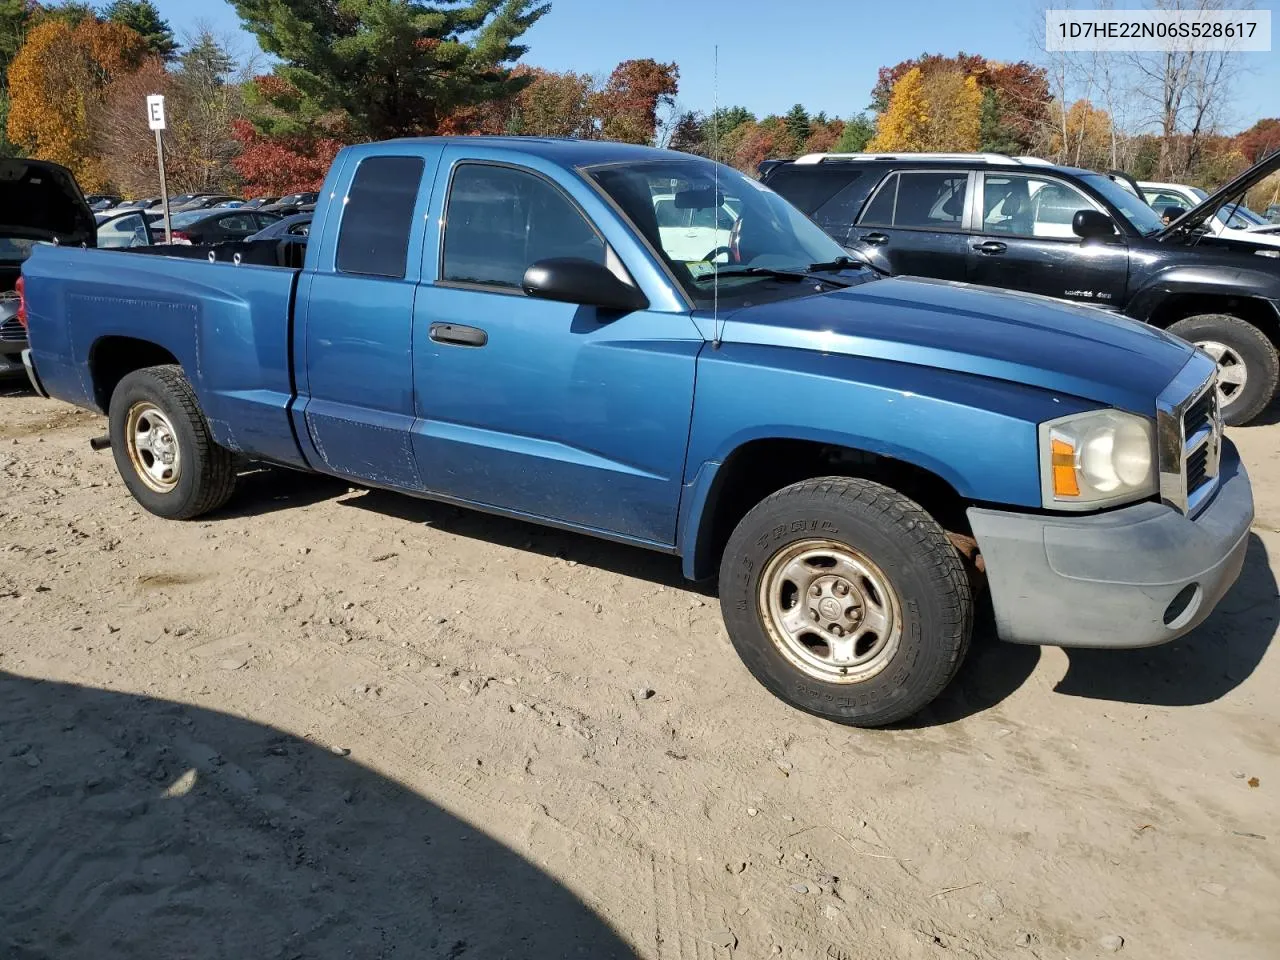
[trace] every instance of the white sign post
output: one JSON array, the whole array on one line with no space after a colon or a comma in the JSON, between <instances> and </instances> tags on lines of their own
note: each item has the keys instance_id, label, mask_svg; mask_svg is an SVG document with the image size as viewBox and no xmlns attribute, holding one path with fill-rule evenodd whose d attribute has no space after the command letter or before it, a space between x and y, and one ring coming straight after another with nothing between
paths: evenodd
<instances>
[{"instance_id":1,"label":"white sign post","mask_svg":"<svg viewBox=\"0 0 1280 960\"><path fill-rule=\"evenodd\" d=\"M165 173L162 131L166 128L164 95L147 95L146 102L149 127L155 132L165 231L165 244L172 244L172 235L166 177Z\"/></svg>"}]
</instances>

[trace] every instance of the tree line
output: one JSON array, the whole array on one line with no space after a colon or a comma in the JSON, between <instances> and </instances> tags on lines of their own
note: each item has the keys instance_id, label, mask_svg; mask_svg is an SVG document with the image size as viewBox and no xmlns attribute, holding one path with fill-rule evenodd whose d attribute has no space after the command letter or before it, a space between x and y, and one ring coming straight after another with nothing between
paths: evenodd
<instances>
[{"instance_id":1,"label":"tree line","mask_svg":"<svg viewBox=\"0 0 1280 960\"><path fill-rule=\"evenodd\" d=\"M926 54L880 69L867 109L841 119L796 104L784 114L759 116L740 104L705 113L679 108L679 66L650 59L628 59L604 75L550 71L531 64L522 36L551 9L538 0L475 0L465 5L406 0L230 0L274 65L260 73L254 60L239 64L225 41L202 29L180 41L150 0L113 0L107 5L39 0L0 0L0 153L46 158L69 166L87 191L155 194L154 145L142 108L146 93L164 93L168 99L167 164L173 191L216 190L275 195L319 187L335 153L348 143L404 136L476 133L597 138L664 146L718 159L751 173L766 159L823 151L981 151L1030 155L1096 169L1122 168L1140 179L1169 179L1213 187L1280 145L1280 118L1264 119L1234 137L1223 135L1219 103L1231 90L1233 62L1202 55L1189 61L1084 62L1046 53L1040 62L1003 63L972 54ZM1161 110L1135 117L1132 105L1146 97Z\"/></svg>"}]
</instances>

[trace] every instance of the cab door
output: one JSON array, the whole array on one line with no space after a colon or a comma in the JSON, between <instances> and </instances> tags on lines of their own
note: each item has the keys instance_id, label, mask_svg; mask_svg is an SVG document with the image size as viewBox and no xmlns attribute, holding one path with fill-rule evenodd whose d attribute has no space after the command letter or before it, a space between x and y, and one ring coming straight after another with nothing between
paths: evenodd
<instances>
[{"instance_id":1,"label":"cab door","mask_svg":"<svg viewBox=\"0 0 1280 960\"><path fill-rule=\"evenodd\" d=\"M419 420L413 440L427 490L434 495L655 546L674 544L693 397L696 359L705 342L689 313L654 308L622 312L525 296L520 285L527 268L539 259L579 257L604 265L621 278L633 278L622 257L636 257L639 246L632 237L629 250L610 243L586 210L601 203L589 195L571 196L555 179L534 168L476 158L477 150L447 149L432 221L440 225L439 256L430 258L436 277L420 289L413 334Z\"/></svg>"},{"instance_id":2,"label":"cab door","mask_svg":"<svg viewBox=\"0 0 1280 960\"><path fill-rule=\"evenodd\" d=\"M1119 229L1113 238L1082 240L1072 230L1073 215L1079 210L1106 211L1073 185L1046 175L999 172L979 173L980 187L975 214L976 226L967 256L969 282L1117 309L1124 304L1128 270L1128 248Z\"/></svg>"},{"instance_id":3,"label":"cab door","mask_svg":"<svg viewBox=\"0 0 1280 960\"><path fill-rule=\"evenodd\" d=\"M959 170L902 170L885 179L867 204L849 236L847 244L898 275L910 275L949 280L965 280L967 271L967 237L965 231L965 215L971 180L969 171Z\"/></svg>"},{"instance_id":4,"label":"cab door","mask_svg":"<svg viewBox=\"0 0 1280 960\"><path fill-rule=\"evenodd\" d=\"M295 418L311 464L320 470L382 486L418 491L422 484L410 437L414 420L413 325L430 188L442 147L391 143L369 147L339 173L320 232L310 237L318 249L308 252L308 269L301 276L297 298L296 320L304 351L297 361L300 403Z\"/></svg>"}]
</instances>

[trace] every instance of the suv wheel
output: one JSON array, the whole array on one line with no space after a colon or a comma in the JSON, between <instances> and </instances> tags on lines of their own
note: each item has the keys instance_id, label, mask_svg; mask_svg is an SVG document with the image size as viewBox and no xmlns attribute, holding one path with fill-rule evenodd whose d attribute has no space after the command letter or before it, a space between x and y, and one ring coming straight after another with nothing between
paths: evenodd
<instances>
[{"instance_id":1,"label":"suv wheel","mask_svg":"<svg viewBox=\"0 0 1280 960\"><path fill-rule=\"evenodd\" d=\"M917 504L891 488L863 479L828 477L798 483L773 494L748 513L732 533L721 562L720 593L722 612L731 640L747 668L770 692L801 710L847 724L875 728L909 717L933 701L952 679L967 649L972 627L972 603L969 584L958 553L940 526Z\"/></svg>"},{"instance_id":2,"label":"suv wheel","mask_svg":"<svg viewBox=\"0 0 1280 960\"><path fill-rule=\"evenodd\" d=\"M1224 314L1207 314L1189 317L1170 326L1169 332L1196 345L1214 358L1218 365L1218 398L1224 422L1230 425L1241 425L1250 422L1268 406L1275 395L1280 378L1280 360L1275 346L1267 336L1255 326L1238 317Z\"/></svg>"}]
</instances>

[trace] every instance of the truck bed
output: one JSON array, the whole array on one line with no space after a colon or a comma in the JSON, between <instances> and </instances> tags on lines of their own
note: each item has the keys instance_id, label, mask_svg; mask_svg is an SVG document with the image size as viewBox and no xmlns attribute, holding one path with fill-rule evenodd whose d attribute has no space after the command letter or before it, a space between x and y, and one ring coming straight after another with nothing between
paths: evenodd
<instances>
[{"instance_id":1,"label":"truck bed","mask_svg":"<svg viewBox=\"0 0 1280 960\"><path fill-rule=\"evenodd\" d=\"M51 396L106 411L111 376L91 378L91 371L107 369L142 339L158 344L189 376L218 444L284 463L302 464L288 414L295 390L291 350L293 305L300 269L282 264L279 242L269 241L204 248L177 246L134 248L131 252L37 245L23 267L33 349L40 354L40 376Z\"/></svg>"}]
</instances>

